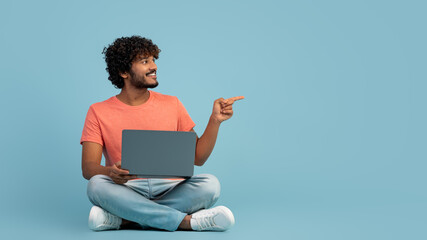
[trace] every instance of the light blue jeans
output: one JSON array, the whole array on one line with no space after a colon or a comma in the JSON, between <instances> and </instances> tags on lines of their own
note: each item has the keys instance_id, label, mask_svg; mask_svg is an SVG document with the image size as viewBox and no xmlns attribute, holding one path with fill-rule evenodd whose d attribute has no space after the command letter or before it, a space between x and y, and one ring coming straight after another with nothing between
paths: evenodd
<instances>
[{"instance_id":1,"label":"light blue jeans","mask_svg":"<svg viewBox=\"0 0 427 240\"><path fill-rule=\"evenodd\" d=\"M95 205L113 214L122 218L139 224L144 228L154 228L175 231L186 215L191 214L201 209L207 209L214 205L219 197L220 191L220 184L217 178L210 174L199 174L185 180L172 180L152 178L148 179L137 179L129 181L122 185L114 183L110 177L103 175L98 175L94 176L89 180L87 192L90 201Z\"/></svg>"}]
</instances>

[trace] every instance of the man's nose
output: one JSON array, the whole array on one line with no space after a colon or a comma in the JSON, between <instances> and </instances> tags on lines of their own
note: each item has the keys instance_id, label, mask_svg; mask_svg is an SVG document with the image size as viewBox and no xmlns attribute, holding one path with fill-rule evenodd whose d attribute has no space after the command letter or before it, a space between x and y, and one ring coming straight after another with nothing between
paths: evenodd
<instances>
[{"instance_id":1,"label":"man's nose","mask_svg":"<svg viewBox=\"0 0 427 240\"><path fill-rule=\"evenodd\" d=\"M155 62L152 62L152 63L150 67L151 70L157 70L157 66Z\"/></svg>"}]
</instances>

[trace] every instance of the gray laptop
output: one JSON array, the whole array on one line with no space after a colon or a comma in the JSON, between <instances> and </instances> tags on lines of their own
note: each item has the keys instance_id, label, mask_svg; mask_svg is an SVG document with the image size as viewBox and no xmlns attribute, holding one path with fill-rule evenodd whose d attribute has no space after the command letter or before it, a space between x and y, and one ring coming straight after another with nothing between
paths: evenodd
<instances>
[{"instance_id":1,"label":"gray laptop","mask_svg":"<svg viewBox=\"0 0 427 240\"><path fill-rule=\"evenodd\" d=\"M193 132L163 131L139 130L122 130L122 168L129 170L130 174L136 175L147 178L162 178L179 177L188 178L192 176L194 172L195 149L196 145L197 135Z\"/></svg>"}]
</instances>

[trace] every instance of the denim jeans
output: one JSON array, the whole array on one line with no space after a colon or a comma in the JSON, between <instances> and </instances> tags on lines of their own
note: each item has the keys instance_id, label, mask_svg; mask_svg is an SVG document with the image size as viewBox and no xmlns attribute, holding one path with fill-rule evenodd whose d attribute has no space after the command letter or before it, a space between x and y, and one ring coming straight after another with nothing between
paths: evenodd
<instances>
[{"instance_id":1,"label":"denim jeans","mask_svg":"<svg viewBox=\"0 0 427 240\"><path fill-rule=\"evenodd\" d=\"M94 176L89 180L87 192L90 201L95 205L119 217L139 224L144 228L154 228L175 231L186 215L191 214L201 209L209 208L214 205L219 197L220 191L220 185L218 179L214 176L210 174L199 174L185 180L173 180L153 178L147 179L137 179L129 181L122 185L114 183L110 177L103 175L98 175Z\"/></svg>"}]
</instances>

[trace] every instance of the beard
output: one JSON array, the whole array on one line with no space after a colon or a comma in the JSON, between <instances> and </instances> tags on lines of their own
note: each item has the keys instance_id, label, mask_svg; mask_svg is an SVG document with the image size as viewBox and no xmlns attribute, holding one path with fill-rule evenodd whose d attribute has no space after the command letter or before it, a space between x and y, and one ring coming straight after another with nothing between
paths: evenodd
<instances>
[{"instance_id":1,"label":"beard","mask_svg":"<svg viewBox=\"0 0 427 240\"><path fill-rule=\"evenodd\" d=\"M150 88L154 88L158 86L158 84L157 79L155 83L147 83L147 81L146 76L137 76L131 69L130 73L131 79L130 77L130 82L135 88L139 89Z\"/></svg>"}]
</instances>

